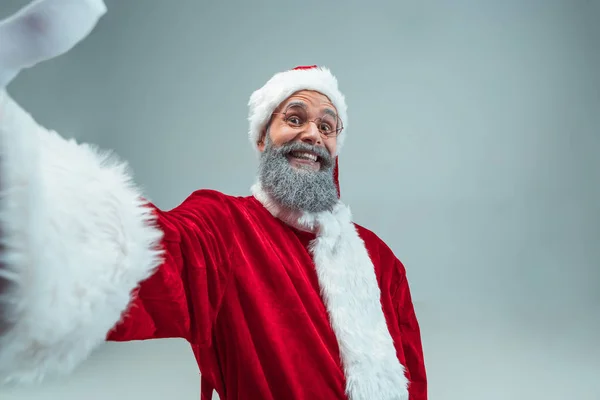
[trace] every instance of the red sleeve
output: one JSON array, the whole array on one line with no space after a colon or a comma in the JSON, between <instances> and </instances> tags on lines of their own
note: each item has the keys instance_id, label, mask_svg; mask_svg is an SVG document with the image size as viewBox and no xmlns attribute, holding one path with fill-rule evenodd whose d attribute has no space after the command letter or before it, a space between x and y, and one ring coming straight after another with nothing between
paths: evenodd
<instances>
[{"instance_id":1,"label":"red sleeve","mask_svg":"<svg viewBox=\"0 0 600 400\"><path fill-rule=\"evenodd\" d=\"M212 336L212 328L221 300L228 274L227 264L227 250L224 246L225 241L220 232L225 232L223 216L223 203L214 192L205 191L194 194L178 207L168 212L155 209L157 225L164 233L162 244L164 262L152 276L142 282L133 294L133 298L121 321L109 334L107 340L112 341L123 341L162 338L183 338L196 345L203 345L209 343Z\"/></svg>"},{"instance_id":2,"label":"red sleeve","mask_svg":"<svg viewBox=\"0 0 600 400\"><path fill-rule=\"evenodd\" d=\"M409 400L427 400L427 378L419 324L415 312L413 305L409 286L404 267L400 264L400 269L402 273L400 282L394 298L402 341L402 346L406 361L407 375L409 382Z\"/></svg>"}]
</instances>

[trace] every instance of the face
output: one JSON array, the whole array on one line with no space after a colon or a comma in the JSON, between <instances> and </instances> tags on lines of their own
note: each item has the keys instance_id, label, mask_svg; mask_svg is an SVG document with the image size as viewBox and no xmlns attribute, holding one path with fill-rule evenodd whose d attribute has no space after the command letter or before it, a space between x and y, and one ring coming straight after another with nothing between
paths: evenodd
<instances>
[{"instance_id":1,"label":"face","mask_svg":"<svg viewBox=\"0 0 600 400\"><path fill-rule=\"evenodd\" d=\"M263 188L277 202L288 209L312 212L330 211L337 202L337 190L333 177L333 171L335 164L336 137L328 137L321 134L319 127L326 133L329 129L335 130L335 119L330 116L335 114L335 109L328 98L317 92L301 91L286 99L275 112L259 146L261 153L259 169L259 178ZM307 123L301 121L316 121ZM321 118L320 122L314 119Z\"/></svg>"},{"instance_id":2,"label":"face","mask_svg":"<svg viewBox=\"0 0 600 400\"><path fill-rule=\"evenodd\" d=\"M294 94L287 99L274 111L268 131L268 135L273 143L275 147L294 141L306 143L323 149L328 152L332 158L336 151L337 137L328 137L321 135L319 128L316 123L306 123L303 129L298 129L290 126L281 113L288 111L288 119L295 118L301 118L305 120L314 120L319 117L324 117L324 121L321 122L322 128L326 128L327 121L333 123L332 114L337 115L336 109L327 97L320 93L313 91L304 90ZM297 168L306 168L319 169L318 163L310 163L303 159L297 159L292 157L290 161L293 166ZM258 145L260 152L264 151L267 135L264 131L262 140Z\"/></svg>"}]
</instances>

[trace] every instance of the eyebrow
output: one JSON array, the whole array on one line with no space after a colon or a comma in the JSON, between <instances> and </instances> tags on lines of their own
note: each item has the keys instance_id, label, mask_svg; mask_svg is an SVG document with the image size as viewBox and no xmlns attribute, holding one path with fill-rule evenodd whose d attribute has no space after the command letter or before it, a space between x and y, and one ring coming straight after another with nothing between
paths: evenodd
<instances>
[{"instance_id":1,"label":"eyebrow","mask_svg":"<svg viewBox=\"0 0 600 400\"><path fill-rule=\"evenodd\" d=\"M288 103L285 108L287 109L291 107L300 107L306 110L307 106L304 102L298 101L293 101L289 103Z\"/></svg>"},{"instance_id":2,"label":"eyebrow","mask_svg":"<svg viewBox=\"0 0 600 400\"><path fill-rule=\"evenodd\" d=\"M328 114L335 118L339 117L338 116L337 113L333 110L329 108L326 108L324 111L325 114Z\"/></svg>"},{"instance_id":3,"label":"eyebrow","mask_svg":"<svg viewBox=\"0 0 600 400\"><path fill-rule=\"evenodd\" d=\"M308 108L306 104L304 102L300 101L292 101L284 108L287 109L291 107L300 107L304 109ZM324 108L324 113L330 115L335 118L339 117L338 116L338 115L334 110L330 108L326 108L325 110Z\"/></svg>"}]
</instances>

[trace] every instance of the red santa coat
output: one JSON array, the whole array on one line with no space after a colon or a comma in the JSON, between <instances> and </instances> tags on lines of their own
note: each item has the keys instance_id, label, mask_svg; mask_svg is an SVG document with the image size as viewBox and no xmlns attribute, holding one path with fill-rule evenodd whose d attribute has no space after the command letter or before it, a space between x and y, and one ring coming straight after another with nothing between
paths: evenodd
<instances>
[{"instance_id":1,"label":"red santa coat","mask_svg":"<svg viewBox=\"0 0 600 400\"><path fill-rule=\"evenodd\" d=\"M320 282L311 248L318 234L291 227L274 216L255 196L233 197L214 191L202 190L194 193L175 209L166 212L156 209L158 224L164 233L163 246L166 251L165 261L154 275L142 284L127 315L107 339L115 341L179 337L189 341L196 356L202 377L202 399L209 400L214 387L222 399L347 399L347 384L337 336L330 322L330 313L322 297L327 291ZM419 327L412 303L404 266L382 240L366 228L355 225L374 267L383 315L394 344L395 357L404 366L411 400L425 400L427 396L426 376ZM348 330L353 330L354 321L346 321Z\"/></svg>"}]
</instances>

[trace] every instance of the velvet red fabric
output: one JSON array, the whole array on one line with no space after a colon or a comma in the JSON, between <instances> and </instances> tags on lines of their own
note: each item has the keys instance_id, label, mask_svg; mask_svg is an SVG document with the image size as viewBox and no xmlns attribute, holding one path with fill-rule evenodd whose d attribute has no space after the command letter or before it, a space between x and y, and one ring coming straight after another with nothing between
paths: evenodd
<instances>
[{"instance_id":1,"label":"velvet red fabric","mask_svg":"<svg viewBox=\"0 0 600 400\"><path fill-rule=\"evenodd\" d=\"M222 400L235 399L287 400L345 399L345 379L335 335L329 323L328 314L321 297L317 275L308 247L314 235L294 229L274 217L253 197L235 197L209 190L202 190L194 193L172 211L156 210L159 225L165 234L163 244L166 254L165 262L151 277L142 283L125 317L108 336L108 340L120 341L175 337L184 338L191 344L202 376L202 400L209 400L214 388ZM369 230L356 226L375 267L384 314L394 341L398 359L406 368L409 381L410 400L427 400L426 376L419 327L414 311L405 269L385 243Z\"/></svg>"}]
</instances>

